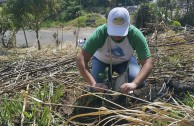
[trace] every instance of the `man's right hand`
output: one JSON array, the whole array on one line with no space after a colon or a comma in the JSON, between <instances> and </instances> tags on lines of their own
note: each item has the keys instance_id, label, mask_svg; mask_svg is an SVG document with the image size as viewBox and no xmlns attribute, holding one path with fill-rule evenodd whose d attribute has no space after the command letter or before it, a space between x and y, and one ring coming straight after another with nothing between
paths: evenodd
<instances>
[{"instance_id":1,"label":"man's right hand","mask_svg":"<svg viewBox=\"0 0 194 126\"><path fill-rule=\"evenodd\" d=\"M96 91L100 92L104 92L104 89L108 89L108 88L105 84L101 83L97 83L93 86L91 87Z\"/></svg>"}]
</instances>

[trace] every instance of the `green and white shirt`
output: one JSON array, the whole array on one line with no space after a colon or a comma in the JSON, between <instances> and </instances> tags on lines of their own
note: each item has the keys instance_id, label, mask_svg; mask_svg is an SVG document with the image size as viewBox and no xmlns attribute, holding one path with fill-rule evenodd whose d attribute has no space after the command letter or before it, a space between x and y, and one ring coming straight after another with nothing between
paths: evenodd
<instances>
[{"instance_id":1,"label":"green and white shirt","mask_svg":"<svg viewBox=\"0 0 194 126\"><path fill-rule=\"evenodd\" d=\"M150 57L151 55L148 45L144 36L141 31L134 26L130 24L129 31L126 37L124 37L121 41L117 42L115 41L108 35L107 30L107 25L105 24L100 26L95 30L95 31L90 37L85 44L84 43L83 50L84 50L91 55L95 56L96 58L105 63L109 64L111 60L112 60L112 64L119 64L121 63L129 60L134 51L136 51L137 55L139 60L145 59ZM112 58L110 61L110 57L112 57ZM112 54L112 56L109 55ZM111 46L111 51L110 49Z\"/></svg>"}]
</instances>

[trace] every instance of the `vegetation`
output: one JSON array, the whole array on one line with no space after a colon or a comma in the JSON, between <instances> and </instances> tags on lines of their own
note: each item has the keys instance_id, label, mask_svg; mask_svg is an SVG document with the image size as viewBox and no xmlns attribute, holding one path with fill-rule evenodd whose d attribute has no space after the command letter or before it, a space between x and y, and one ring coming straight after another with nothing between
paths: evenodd
<instances>
[{"instance_id":1,"label":"vegetation","mask_svg":"<svg viewBox=\"0 0 194 126\"><path fill-rule=\"evenodd\" d=\"M138 5L140 6L132 21L138 28L149 28L153 29L159 23L163 21L168 25L178 25L171 22L176 21L180 22L181 26L190 25L194 25L193 15L194 9L192 5L193 0L182 1L178 0L157 0L157 3L150 3L151 0L99 0L88 1L78 0L50 0L46 1L42 0L34 1L32 0L27 2L24 0L6 0L1 6L0 13L1 11L0 19L1 39L3 47L11 48L16 46L15 34L22 28L25 36L25 30L30 29L35 31L38 45L38 49L41 49L41 46L39 38L39 30L43 27L63 26L68 25L73 25L77 27L86 27L85 21L91 19L96 20L96 24L90 26L97 26L105 22L104 16L105 18L108 12L112 7L119 6L125 6ZM10 36L6 36L5 33L10 30ZM26 40L26 47L28 47L27 37ZM9 42L4 38L8 37ZM101 19L99 15L103 15Z\"/></svg>"},{"instance_id":2,"label":"vegetation","mask_svg":"<svg viewBox=\"0 0 194 126\"><path fill-rule=\"evenodd\" d=\"M1 11L0 19L1 39L3 47L7 48L11 48L16 46L16 41L15 36L18 31L22 29L25 36L25 29L36 31L36 37L38 45L38 49L41 49L41 44L39 38L39 30L43 27L56 27L68 25L79 27L86 27L85 21L92 19L96 20L96 24L90 26L97 26L107 21L103 18L107 16L107 14L110 9L116 6L123 6L127 7L133 5L138 5L139 7L133 19L131 19L138 28L150 28L153 33L153 28L155 27L155 23L159 23L163 21L168 25L175 25L170 22L175 21L180 22L181 26L190 25L194 25L193 12L194 9L193 4L193 0L182 1L178 0L157 0L157 3L150 3L151 0L91 0L84 1L82 0L37 0L33 0L26 2L26 0L7 0L2 4L0 6L0 13ZM5 39L6 35L4 34L8 31L12 32L11 33L7 40ZM26 47L28 47L28 42L26 36ZM101 14L103 16L97 16Z\"/></svg>"},{"instance_id":3,"label":"vegetation","mask_svg":"<svg viewBox=\"0 0 194 126\"><path fill-rule=\"evenodd\" d=\"M80 17L66 23L65 25L70 26L85 27L90 26L91 27L98 26L105 23L106 21L105 17L100 16L102 15L96 14L86 14L88 15L80 16ZM95 20L95 24L93 24L87 25L86 22L88 20Z\"/></svg>"},{"instance_id":4,"label":"vegetation","mask_svg":"<svg viewBox=\"0 0 194 126\"><path fill-rule=\"evenodd\" d=\"M182 90L180 91L176 88L172 89L165 89L161 90L162 85L166 83L166 87L172 83L173 78L180 78L172 84L187 85L192 84L193 81L192 76L193 69L189 66L193 65L193 55L191 55L193 45L186 44L194 38L190 35L185 37L172 31L169 31L162 34L158 34L158 43L157 47L158 51L154 52L152 40L148 38L153 54L153 58L155 62L155 67L152 74L147 81L149 85L141 90L137 90L133 95L126 95L127 99L126 102L115 102L110 99L112 97L116 97L120 95L125 95L118 92L113 92L106 90L110 93L90 93L86 90L84 81L80 76L75 65L75 55L81 50L73 45L75 44L63 45L62 50L58 49L57 51L52 48L46 48L38 51L29 48L21 50L9 51L8 55L5 59L1 58L1 64L0 73L1 77L0 96L1 101L0 106L0 124L3 125L41 125L83 125L82 121L93 123L96 125L114 125L114 123L119 122L131 125L159 125L166 126L172 124L183 126L192 124L194 99L193 93ZM99 75L106 83L107 79L107 69ZM163 78L168 79L168 82L164 82ZM92 102L94 106L91 105L91 101L96 101ZM82 101L80 105L78 101ZM128 106L120 106L124 104ZM190 87L191 91L194 88Z\"/></svg>"},{"instance_id":5,"label":"vegetation","mask_svg":"<svg viewBox=\"0 0 194 126\"><path fill-rule=\"evenodd\" d=\"M63 94L62 91L62 86L59 84L58 86L54 87L53 83L49 83L51 84L38 85L37 90L34 90L33 94L29 95L28 91L21 91L21 94L16 94L10 101L10 95L9 97L5 95L0 99L3 101L0 105L0 109L1 113L0 118L0 124L4 126L12 126L20 124L21 125L28 125L33 124L33 123L41 126L50 125L51 122L55 122L52 124L56 125L59 124L60 120L53 119L52 110L56 109L56 107L53 107L49 105L46 105L42 104L44 100L44 102L49 104L51 103L55 103L57 104L61 98ZM22 111L22 107L24 107L27 106L27 109L26 109Z\"/></svg>"}]
</instances>

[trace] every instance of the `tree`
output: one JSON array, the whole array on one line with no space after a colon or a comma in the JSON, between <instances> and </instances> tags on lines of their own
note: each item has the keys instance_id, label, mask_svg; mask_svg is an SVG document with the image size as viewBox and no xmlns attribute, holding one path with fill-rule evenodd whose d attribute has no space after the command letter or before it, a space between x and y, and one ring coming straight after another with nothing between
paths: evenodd
<instances>
[{"instance_id":1,"label":"tree","mask_svg":"<svg viewBox=\"0 0 194 126\"><path fill-rule=\"evenodd\" d=\"M139 28L145 28L149 27L146 25L149 23L154 23L156 20L157 15L157 11L155 7L154 9L154 5L153 7L152 4L144 4L146 5L141 5L138 11L137 12L135 19L135 25Z\"/></svg>"},{"instance_id":2,"label":"tree","mask_svg":"<svg viewBox=\"0 0 194 126\"><path fill-rule=\"evenodd\" d=\"M5 39L7 38L5 34L7 31L12 31L13 25L13 24L10 19L11 15L7 13L6 13L5 9L6 7L4 3L2 6L2 8L0 8L0 34L1 40L3 47L8 48L13 47L13 41L10 41L14 38L13 37L10 39Z\"/></svg>"},{"instance_id":3,"label":"tree","mask_svg":"<svg viewBox=\"0 0 194 126\"><path fill-rule=\"evenodd\" d=\"M161 11L161 15L162 13L164 15L164 19L166 19L163 21L169 22L169 19L173 20L172 19L174 18L173 13L177 8L178 10L178 1L176 0L157 0L157 5Z\"/></svg>"},{"instance_id":4,"label":"tree","mask_svg":"<svg viewBox=\"0 0 194 126\"><path fill-rule=\"evenodd\" d=\"M180 21L182 25L187 25L185 24L194 25L194 17L193 19L194 13L194 0L157 0L157 5L161 11L161 14L164 14L165 20L163 20L167 22L167 23L172 20L176 20ZM173 15L173 12L177 12L175 13Z\"/></svg>"},{"instance_id":5,"label":"tree","mask_svg":"<svg viewBox=\"0 0 194 126\"><path fill-rule=\"evenodd\" d=\"M13 31L13 37L15 37L15 36L18 31L18 30L22 29L24 33L24 35L26 42L26 47L28 47L27 36L26 38L25 29L26 25L27 27L27 23L26 16L27 16L26 12L28 8L25 6L28 1L26 0L7 0L5 6L4 10L6 14L9 14L10 15L9 18L13 24L12 33Z\"/></svg>"},{"instance_id":6,"label":"tree","mask_svg":"<svg viewBox=\"0 0 194 126\"><path fill-rule=\"evenodd\" d=\"M194 26L194 17L193 19L194 15L194 0L186 0L186 6L187 10L186 13L182 19L182 21L185 25L188 24Z\"/></svg>"},{"instance_id":7,"label":"tree","mask_svg":"<svg viewBox=\"0 0 194 126\"><path fill-rule=\"evenodd\" d=\"M77 13L78 11L79 13L81 9L81 7L75 2L77 1L70 1L69 0L68 5L65 11L64 10L65 14L65 19L64 20L68 21L74 19L79 16L82 14L80 12L79 14L78 16Z\"/></svg>"},{"instance_id":8,"label":"tree","mask_svg":"<svg viewBox=\"0 0 194 126\"><path fill-rule=\"evenodd\" d=\"M26 0L28 1L26 5L28 8L28 10L27 11L29 24L34 31L35 31L37 40L38 48L39 51L41 48L41 46L39 38L40 37L39 34L40 27L46 17L49 17L49 13L51 10L55 12L55 10L59 8L59 7L62 2L61 0ZM51 8L53 9L50 9Z\"/></svg>"}]
</instances>

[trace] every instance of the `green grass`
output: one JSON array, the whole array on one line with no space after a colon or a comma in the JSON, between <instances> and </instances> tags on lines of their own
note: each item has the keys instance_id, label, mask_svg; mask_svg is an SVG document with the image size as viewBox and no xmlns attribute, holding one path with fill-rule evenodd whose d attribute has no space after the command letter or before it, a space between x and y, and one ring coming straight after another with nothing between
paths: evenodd
<instances>
[{"instance_id":1,"label":"green grass","mask_svg":"<svg viewBox=\"0 0 194 126\"><path fill-rule=\"evenodd\" d=\"M12 98L15 100L10 100L9 96L6 94L3 96L2 97L0 105L0 125L3 126L12 126L14 125L14 121L18 119L18 116L19 118L22 110L22 103L17 101L22 100L21 96L17 95L16 95Z\"/></svg>"},{"instance_id":2,"label":"green grass","mask_svg":"<svg viewBox=\"0 0 194 126\"><path fill-rule=\"evenodd\" d=\"M188 91L186 95L185 93L185 96L183 100L181 101L186 105L192 107L194 107L194 96L192 95L191 95Z\"/></svg>"},{"instance_id":3,"label":"green grass","mask_svg":"<svg viewBox=\"0 0 194 126\"><path fill-rule=\"evenodd\" d=\"M34 92L30 92L26 95L28 96L26 105L25 110L26 111L22 112L23 104L24 104L23 100L26 96L25 95L21 93L16 93L13 98L9 97L11 96L5 95L1 97L0 98L2 102L0 104L0 125L3 126L14 126L16 123L16 119L19 124L21 120L21 114L23 113L25 118L23 123L27 126L29 125L29 126L34 122L39 126L49 126L49 124L58 125L58 122L62 121L61 120L61 118L55 118L55 114L53 112L56 110L57 106L51 106L50 103L55 103L56 105L60 101L62 96L64 95L62 91L62 87L63 88L61 84L57 85L54 85L51 81L50 83L46 83L42 85L38 85L36 90L32 91ZM41 104L40 100L41 101L43 102ZM49 104L44 104L44 103L48 103Z\"/></svg>"},{"instance_id":4,"label":"green grass","mask_svg":"<svg viewBox=\"0 0 194 126\"><path fill-rule=\"evenodd\" d=\"M95 27L98 26L102 24L106 23L106 21L105 17L102 16L95 13L91 14L87 14L79 17L73 20L66 23L64 24L70 26L74 26L79 27L77 26L82 27L86 27L86 22L85 24L86 20L95 20L96 22L96 24L91 26Z\"/></svg>"},{"instance_id":5,"label":"green grass","mask_svg":"<svg viewBox=\"0 0 194 126\"><path fill-rule=\"evenodd\" d=\"M77 27L95 27L100 25L106 23L106 19L105 17L95 13L91 13L93 14L86 14L75 19L68 22L60 21L47 21L43 23L41 27L44 28L57 27L64 26ZM89 25L87 26L86 24L86 20L94 20L96 21L95 25Z\"/></svg>"},{"instance_id":6,"label":"green grass","mask_svg":"<svg viewBox=\"0 0 194 126\"><path fill-rule=\"evenodd\" d=\"M60 21L48 21L44 22L41 26L43 28L47 28L58 27L64 25L64 22Z\"/></svg>"}]
</instances>

